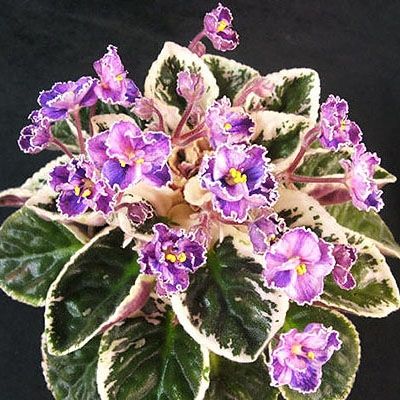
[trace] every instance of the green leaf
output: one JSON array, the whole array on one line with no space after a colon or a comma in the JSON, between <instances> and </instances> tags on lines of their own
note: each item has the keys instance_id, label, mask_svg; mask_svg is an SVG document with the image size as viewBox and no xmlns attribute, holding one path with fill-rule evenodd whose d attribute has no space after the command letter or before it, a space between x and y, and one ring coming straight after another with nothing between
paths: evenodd
<instances>
[{"instance_id":1,"label":"green leaf","mask_svg":"<svg viewBox=\"0 0 400 400\"><path fill-rule=\"evenodd\" d=\"M355 245L358 251L359 259L352 269L357 285L355 289L348 291L340 289L330 276L325 279L324 292L321 296L321 300L324 304L360 315L371 317L383 317L398 309L400 304L399 291L393 276L384 258L371 240L359 234L349 231L340 225L336 221L316 200L304 193L296 190L281 189L279 200L274 208L286 221L289 226L305 226L310 228L319 236L329 242Z\"/></svg>"},{"instance_id":2,"label":"green leaf","mask_svg":"<svg viewBox=\"0 0 400 400\"><path fill-rule=\"evenodd\" d=\"M267 98L261 99L254 95L248 97L247 106L250 110L256 108L257 105L261 105L264 109L274 111L305 116L315 122L318 116L319 105L320 85L319 76L315 70L304 68L295 68L266 75L267 80L274 86L272 93Z\"/></svg>"},{"instance_id":3,"label":"green leaf","mask_svg":"<svg viewBox=\"0 0 400 400\"><path fill-rule=\"evenodd\" d=\"M252 68L230 59L220 56L205 54L203 59L210 69L216 80L219 90L219 97L227 96L232 101L233 101L238 92L245 86L248 81L257 76L260 76L258 72Z\"/></svg>"},{"instance_id":4,"label":"green leaf","mask_svg":"<svg viewBox=\"0 0 400 400\"><path fill-rule=\"evenodd\" d=\"M327 211L336 219L339 224L355 232L357 232L371 239L383 254L395 257L400 258L400 247L396 242L391 231L379 215L379 214L373 211L361 211L354 207L350 201L339 205L326 207Z\"/></svg>"},{"instance_id":5,"label":"green leaf","mask_svg":"<svg viewBox=\"0 0 400 400\"><path fill-rule=\"evenodd\" d=\"M8 218L0 229L0 286L8 295L17 300L33 306L43 306L48 289L70 257L83 246L66 228L56 222L46 221L40 218L33 212L26 208L22 208Z\"/></svg>"},{"instance_id":6,"label":"green leaf","mask_svg":"<svg viewBox=\"0 0 400 400\"><path fill-rule=\"evenodd\" d=\"M268 155L273 161L278 159L285 158L285 164L290 163L300 147L300 139L310 128L310 121L305 117L271 111L259 111L251 114L255 124L255 134L256 138L254 142L268 148Z\"/></svg>"},{"instance_id":7,"label":"green leaf","mask_svg":"<svg viewBox=\"0 0 400 400\"><path fill-rule=\"evenodd\" d=\"M267 369L264 355L261 355L254 363L244 363L239 365L236 363L211 353L210 358L211 369L210 376L210 385L204 400L277 400L279 395L279 390L270 386L270 381L268 369Z\"/></svg>"},{"instance_id":8,"label":"green leaf","mask_svg":"<svg viewBox=\"0 0 400 400\"><path fill-rule=\"evenodd\" d=\"M198 73L203 77L205 85L205 93L200 103L206 109L218 95L218 87L214 77L204 61L185 47L182 47L172 42L166 42L162 50L157 59L151 67L145 82L145 96L151 98L155 98L169 105L178 107L181 112L186 106L186 101L176 93L177 83L177 76L178 72L187 69L194 73Z\"/></svg>"},{"instance_id":9,"label":"green leaf","mask_svg":"<svg viewBox=\"0 0 400 400\"><path fill-rule=\"evenodd\" d=\"M70 149L75 152L79 152L79 148L77 144L77 138L76 129L72 122L65 120L55 122L52 126L52 134L55 138L59 140L64 144ZM55 149L59 150L56 146Z\"/></svg>"},{"instance_id":10,"label":"green leaf","mask_svg":"<svg viewBox=\"0 0 400 400\"><path fill-rule=\"evenodd\" d=\"M338 312L328 310L323 308L304 306L302 307L292 304L288 312L285 324L283 331L285 332L293 328L297 328L300 332L310 323L320 323L327 327L331 327L335 330L339 332L342 343L341 349L335 352L331 358L323 367L323 373L321 386L316 392L305 395L292 390L287 386L280 387L281 393L286 400L343 400L347 398L352 388L359 365L360 359L360 343L358 334L353 324L344 316Z\"/></svg>"},{"instance_id":11,"label":"green leaf","mask_svg":"<svg viewBox=\"0 0 400 400\"><path fill-rule=\"evenodd\" d=\"M283 323L286 310L288 305L286 296L264 287L261 276L262 267L260 263L242 254L240 250L240 239L238 230L238 236L225 238L222 243L216 244L213 249L209 251L206 267L202 268L192 275L189 288L185 293L172 297L172 306L180 322L188 333L198 342L209 348L212 352L238 362L250 362L256 359L266 345ZM247 243L241 245L251 250L251 245L246 237Z\"/></svg>"},{"instance_id":12,"label":"green leaf","mask_svg":"<svg viewBox=\"0 0 400 400\"><path fill-rule=\"evenodd\" d=\"M152 400L158 399L185 400L202 399L208 386L209 362L208 351L193 340L174 319L174 315L169 308L166 312L154 311L155 317L140 317L126 320L124 324L113 328L103 335L100 348L98 370L98 388L102 400Z\"/></svg>"},{"instance_id":13,"label":"green leaf","mask_svg":"<svg viewBox=\"0 0 400 400\"><path fill-rule=\"evenodd\" d=\"M347 234L348 242L357 248L358 254L358 259L351 271L356 281L357 287L349 291L339 288L330 275L325 281L325 287L324 292L321 297L321 302L334 307L362 316L379 318L384 317L399 309L400 305L400 294L395 280L384 258L372 241L363 236L350 231Z\"/></svg>"},{"instance_id":14,"label":"green leaf","mask_svg":"<svg viewBox=\"0 0 400 400\"><path fill-rule=\"evenodd\" d=\"M42 353L43 359L42 366L47 385L56 400L101 400L97 390L96 376L98 359L98 353L100 342L100 337L92 339L84 348L64 356L53 356L48 353L45 338L43 334L42 343Z\"/></svg>"},{"instance_id":15,"label":"green leaf","mask_svg":"<svg viewBox=\"0 0 400 400\"><path fill-rule=\"evenodd\" d=\"M124 238L123 232L118 229L111 230L106 228L86 245L71 260L64 268L50 289L46 300L45 327L49 352L54 355L63 355L82 347L93 337L113 324L119 321L126 312L126 307L131 306L131 313L141 308L146 301L153 284L149 278L139 277L139 265L137 261L137 254L129 248L121 248Z\"/></svg>"}]
</instances>

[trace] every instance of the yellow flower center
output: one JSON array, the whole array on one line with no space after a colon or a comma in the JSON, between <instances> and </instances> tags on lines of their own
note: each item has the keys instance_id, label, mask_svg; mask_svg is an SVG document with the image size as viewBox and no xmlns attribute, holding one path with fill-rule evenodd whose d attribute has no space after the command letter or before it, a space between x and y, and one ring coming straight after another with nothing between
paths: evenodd
<instances>
[{"instance_id":1,"label":"yellow flower center","mask_svg":"<svg viewBox=\"0 0 400 400\"><path fill-rule=\"evenodd\" d=\"M122 168L125 168L127 164L124 160L119 160L119 162Z\"/></svg>"},{"instance_id":2,"label":"yellow flower center","mask_svg":"<svg viewBox=\"0 0 400 400\"><path fill-rule=\"evenodd\" d=\"M123 80L124 78L123 74L120 74L115 76L115 80L119 82Z\"/></svg>"},{"instance_id":3,"label":"yellow flower center","mask_svg":"<svg viewBox=\"0 0 400 400\"><path fill-rule=\"evenodd\" d=\"M170 253L166 254L165 257L166 260L171 262L172 263L176 263L177 261L181 263L185 262L187 259L187 257L185 253L183 252L177 255Z\"/></svg>"},{"instance_id":4,"label":"yellow flower center","mask_svg":"<svg viewBox=\"0 0 400 400\"><path fill-rule=\"evenodd\" d=\"M225 20L221 20L218 24L217 28L217 32L219 32L223 31L228 27L229 23Z\"/></svg>"},{"instance_id":5,"label":"yellow flower center","mask_svg":"<svg viewBox=\"0 0 400 400\"><path fill-rule=\"evenodd\" d=\"M142 158L140 158L136 160L136 164L140 164L139 165L144 163L145 160Z\"/></svg>"},{"instance_id":6,"label":"yellow flower center","mask_svg":"<svg viewBox=\"0 0 400 400\"><path fill-rule=\"evenodd\" d=\"M229 130L233 127L232 126L230 123L226 122L224 125L224 130L228 131Z\"/></svg>"},{"instance_id":7,"label":"yellow flower center","mask_svg":"<svg viewBox=\"0 0 400 400\"><path fill-rule=\"evenodd\" d=\"M307 356L310 360L314 360L315 358L315 353L311 351L310 350L307 354Z\"/></svg>"},{"instance_id":8,"label":"yellow flower center","mask_svg":"<svg viewBox=\"0 0 400 400\"><path fill-rule=\"evenodd\" d=\"M74 192L76 196L79 196L85 198L89 197L92 193L92 190L86 187L82 188L82 190L78 185L74 187Z\"/></svg>"},{"instance_id":9,"label":"yellow flower center","mask_svg":"<svg viewBox=\"0 0 400 400\"><path fill-rule=\"evenodd\" d=\"M238 170L234 168L231 168L229 171L229 175L227 179L227 183L232 185L242 183L246 183L247 181L247 175Z\"/></svg>"},{"instance_id":10,"label":"yellow flower center","mask_svg":"<svg viewBox=\"0 0 400 400\"><path fill-rule=\"evenodd\" d=\"M294 344L291 348L291 350L292 354L296 355L300 355L302 352L302 346L298 344Z\"/></svg>"},{"instance_id":11,"label":"yellow flower center","mask_svg":"<svg viewBox=\"0 0 400 400\"><path fill-rule=\"evenodd\" d=\"M340 130L343 131L346 129L346 120L344 119L342 120L341 121L340 126Z\"/></svg>"},{"instance_id":12,"label":"yellow flower center","mask_svg":"<svg viewBox=\"0 0 400 400\"><path fill-rule=\"evenodd\" d=\"M303 263L299 264L296 268L296 271L299 276L300 276L304 275L307 271L307 266Z\"/></svg>"}]
</instances>

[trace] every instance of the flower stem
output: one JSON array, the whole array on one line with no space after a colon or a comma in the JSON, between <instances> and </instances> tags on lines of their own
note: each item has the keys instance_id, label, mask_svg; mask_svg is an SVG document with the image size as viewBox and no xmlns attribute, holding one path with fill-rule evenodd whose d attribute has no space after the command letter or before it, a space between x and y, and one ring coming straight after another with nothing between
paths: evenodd
<instances>
[{"instance_id":1,"label":"flower stem","mask_svg":"<svg viewBox=\"0 0 400 400\"><path fill-rule=\"evenodd\" d=\"M205 31L203 30L197 34L190 42L188 48L190 51L194 51L193 50L198 43L202 40L205 35Z\"/></svg>"},{"instance_id":2,"label":"flower stem","mask_svg":"<svg viewBox=\"0 0 400 400\"><path fill-rule=\"evenodd\" d=\"M60 141L56 138L53 137L51 140L51 144L52 143L61 149L68 157L73 158L73 155L71 151Z\"/></svg>"},{"instance_id":3,"label":"flower stem","mask_svg":"<svg viewBox=\"0 0 400 400\"><path fill-rule=\"evenodd\" d=\"M291 176L287 178L290 182L305 183L334 183L345 184L345 178L344 176L338 177L317 177L307 176L295 175L291 175Z\"/></svg>"},{"instance_id":4,"label":"flower stem","mask_svg":"<svg viewBox=\"0 0 400 400\"><path fill-rule=\"evenodd\" d=\"M85 144L82 129L81 121L79 113L79 109L78 111L74 111L72 114L75 122L75 125L77 129L78 140L81 153L84 154L86 153L85 146Z\"/></svg>"},{"instance_id":5,"label":"flower stem","mask_svg":"<svg viewBox=\"0 0 400 400\"><path fill-rule=\"evenodd\" d=\"M163 117L160 111L154 106L153 105L153 109L156 115L157 115L158 121L158 129L163 132L164 132L165 128L164 121Z\"/></svg>"},{"instance_id":6,"label":"flower stem","mask_svg":"<svg viewBox=\"0 0 400 400\"><path fill-rule=\"evenodd\" d=\"M96 112L96 104L90 107L89 116L89 125L90 135L93 136L94 132L92 121L92 118L95 116Z\"/></svg>"},{"instance_id":7,"label":"flower stem","mask_svg":"<svg viewBox=\"0 0 400 400\"><path fill-rule=\"evenodd\" d=\"M194 102L189 102L182 116L174 133L173 138L175 141L179 140L182 132L182 130L186 123L192 111L194 104Z\"/></svg>"},{"instance_id":8,"label":"flower stem","mask_svg":"<svg viewBox=\"0 0 400 400\"><path fill-rule=\"evenodd\" d=\"M290 176L295 170L303 158L306 152L312 143L314 142L318 135L320 129L318 123L317 125L307 132L304 137L303 142L300 149L295 158L285 172L285 174L286 174Z\"/></svg>"}]
</instances>

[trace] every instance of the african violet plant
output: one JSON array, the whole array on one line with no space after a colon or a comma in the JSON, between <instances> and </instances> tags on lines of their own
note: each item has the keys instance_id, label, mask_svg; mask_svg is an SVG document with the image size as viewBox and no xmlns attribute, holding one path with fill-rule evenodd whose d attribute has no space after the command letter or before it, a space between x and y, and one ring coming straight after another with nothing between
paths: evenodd
<instances>
[{"instance_id":1,"label":"african violet plant","mask_svg":"<svg viewBox=\"0 0 400 400\"><path fill-rule=\"evenodd\" d=\"M383 207L381 187L396 178L380 166L380 158L366 150L359 126L348 117L348 102L332 95L319 106L320 83L316 72L306 68L285 70L264 76L252 68L223 57L207 54L203 39L208 38L216 50L233 50L238 44L230 10L220 5L205 16L203 29L186 48L167 41L149 71L142 94L127 73L114 46L109 46L105 55L93 64L97 78L86 76L74 82L57 83L38 97L40 109L30 115L31 123L21 131L19 146L25 153L37 153L45 149L65 152L18 187L0 194L1 205L22 207L7 219L0 230L0 276L2 289L13 298L34 306L45 306L45 330L42 343L44 375L55 399L278 399L345 399L350 392L360 360L358 331L342 312L369 317L383 317L400 307L399 291L383 255L400 257L400 248L377 212Z\"/></svg>"}]
</instances>

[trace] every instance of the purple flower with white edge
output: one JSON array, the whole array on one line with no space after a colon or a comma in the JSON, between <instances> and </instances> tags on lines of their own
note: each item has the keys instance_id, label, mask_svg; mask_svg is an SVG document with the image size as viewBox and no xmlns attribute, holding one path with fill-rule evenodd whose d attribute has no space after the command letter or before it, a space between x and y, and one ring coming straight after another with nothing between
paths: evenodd
<instances>
[{"instance_id":1,"label":"purple flower with white edge","mask_svg":"<svg viewBox=\"0 0 400 400\"><path fill-rule=\"evenodd\" d=\"M303 332L293 329L279 336L279 343L271 353L268 365L271 378L271 385L276 387L287 385L293 390L297 391L304 394L316 392L321 383L323 365L330 360L334 352L340 350L342 343L338 332L319 323L310 323L305 328Z\"/></svg>"},{"instance_id":2,"label":"purple flower with white edge","mask_svg":"<svg viewBox=\"0 0 400 400\"><path fill-rule=\"evenodd\" d=\"M253 208L260 208L271 207L277 199L278 195L276 190L277 184L272 174L270 161L267 157L265 148L255 145L247 147L243 145L223 145L218 147L214 154L205 156L201 165L199 174L202 188L209 190L212 194L212 206L223 218L237 222L242 222L247 219L249 211Z\"/></svg>"},{"instance_id":3,"label":"purple flower with white edge","mask_svg":"<svg viewBox=\"0 0 400 400\"><path fill-rule=\"evenodd\" d=\"M102 212L106 216L113 210L115 193L104 181L97 179L94 165L83 158L70 160L69 164L56 166L50 173L50 178L49 183L51 188L60 194L57 200L57 209L64 215L68 217L76 216L84 213L89 209Z\"/></svg>"},{"instance_id":4,"label":"purple flower with white edge","mask_svg":"<svg viewBox=\"0 0 400 400\"><path fill-rule=\"evenodd\" d=\"M332 273L334 281L336 282L338 286L345 290L350 290L356 288L356 282L353 276L350 271L352 267L355 263L357 259L357 252L355 248L351 246L340 244L334 246L333 255L336 261L336 264L334 268Z\"/></svg>"},{"instance_id":5,"label":"purple flower with white edge","mask_svg":"<svg viewBox=\"0 0 400 400\"><path fill-rule=\"evenodd\" d=\"M189 71L180 71L177 76L177 93L182 97L189 103L193 103L199 101L205 93L205 87L203 78L200 74L192 73Z\"/></svg>"},{"instance_id":6,"label":"purple flower with white edge","mask_svg":"<svg viewBox=\"0 0 400 400\"><path fill-rule=\"evenodd\" d=\"M311 304L322 294L324 286L324 277L331 273L335 265L335 259L332 253L333 249L332 245L319 238L315 233L308 229L301 227L296 227L283 234L281 238L272 245L266 253L265 260L265 267L263 273L266 285L271 288L278 288L283 290L287 295L291 299L300 305L307 304Z\"/></svg>"},{"instance_id":7,"label":"purple flower with white edge","mask_svg":"<svg viewBox=\"0 0 400 400\"><path fill-rule=\"evenodd\" d=\"M127 78L127 73L118 54L117 46L109 45L107 48L107 53L100 59L94 62L93 66L100 79L99 79L94 90L99 99L106 103L113 104L119 104L127 107L133 105L135 99L140 96L140 92L137 86L132 80Z\"/></svg>"},{"instance_id":8,"label":"purple flower with white edge","mask_svg":"<svg viewBox=\"0 0 400 400\"><path fill-rule=\"evenodd\" d=\"M160 187L166 185L171 179L170 169L167 164L167 160L171 150L170 138L164 132L142 132L138 126L130 122L118 122L113 125L109 131L105 131L88 140L87 144L87 148L90 158L97 167L102 170L102 174L107 180L112 187L116 186L121 189L125 189L138 183L143 180L152 185Z\"/></svg>"},{"instance_id":9,"label":"purple flower with white edge","mask_svg":"<svg viewBox=\"0 0 400 400\"><path fill-rule=\"evenodd\" d=\"M83 107L89 107L93 105L97 102L97 97L94 92L95 80L90 77L81 77L77 82L70 81L63 83L56 83L50 90L41 92L38 99L38 102L42 108L41 113L46 117L52 121L56 121L66 119L70 113L76 112Z\"/></svg>"},{"instance_id":10,"label":"purple flower with white edge","mask_svg":"<svg viewBox=\"0 0 400 400\"><path fill-rule=\"evenodd\" d=\"M383 207L384 203L381 197L383 192L378 189L378 185L373 179L376 169L380 163L380 159L375 153L367 152L365 145L362 143L356 146L350 160L341 160L340 163L345 171L345 182L350 194L354 206L361 210L369 211L370 210L380 211Z\"/></svg>"},{"instance_id":11,"label":"purple flower with white edge","mask_svg":"<svg viewBox=\"0 0 400 400\"><path fill-rule=\"evenodd\" d=\"M52 138L50 121L46 117L45 119L37 109L30 114L29 119L31 119L32 123L21 130L20 135L18 142L20 149L25 153L31 154L35 154L45 149L49 144Z\"/></svg>"},{"instance_id":12,"label":"purple flower with white edge","mask_svg":"<svg viewBox=\"0 0 400 400\"><path fill-rule=\"evenodd\" d=\"M205 15L204 20L204 33L212 43L215 49L225 52L226 51L235 49L239 43L239 37L237 32L232 27L233 18L230 10L219 3L218 7Z\"/></svg>"},{"instance_id":13,"label":"purple flower with white edge","mask_svg":"<svg viewBox=\"0 0 400 400\"><path fill-rule=\"evenodd\" d=\"M206 115L206 124L209 129L211 145L215 148L224 143L236 144L249 142L254 130L254 123L250 116L243 112L239 112L232 109L230 100L224 96L223 98L214 102L208 109Z\"/></svg>"},{"instance_id":14,"label":"purple flower with white edge","mask_svg":"<svg viewBox=\"0 0 400 400\"><path fill-rule=\"evenodd\" d=\"M281 218L275 213L258 218L252 222L248 225L250 239L253 245L254 251L259 254L265 253L272 243L283 233L286 228L285 221Z\"/></svg>"},{"instance_id":15,"label":"purple flower with white edge","mask_svg":"<svg viewBox=\"0 0 400 400\"><path fill-rule=\"evenodd\" d=\"M155 109L154 100L149 98L143 97L138 97L135 101L134 107L133 111L138 117L147 121L151 119L155 111Z\"/></svg>"},{"instance_id":16,"label":"purple flower with white edge","mask_svg":"<svg viewBox=\"0 0 400 400\"><path fill-rule=\"evenodd\" d=\"M354 122L348 119L348 104L345 100L341 99L337 96L330 95L325 103L321 104L320 115L320 121L321 131L320 142L323 147L337 151L341 146L356 145L362 140L362 132L358 125Z\"/></svg>"},{"instance_id":17,"label":"purple flower with white edge","mask_svg":"<svg viewBox=\"0 0 400 400\"><path fill-rule=\"evenodd\" d=\"M171 229L165 224L160 223L153 226L154 235L152 240L139 250L139 257L138 261L141 266L141 272L147 274L156 276L157 284L156 288L159 295L164 296L185 291L189 284L189 274L194 272L205 264L206 260L206 249L194 239L192 235L188 234L183 230L175 230Z\"/></svg>"}]
</instances>

